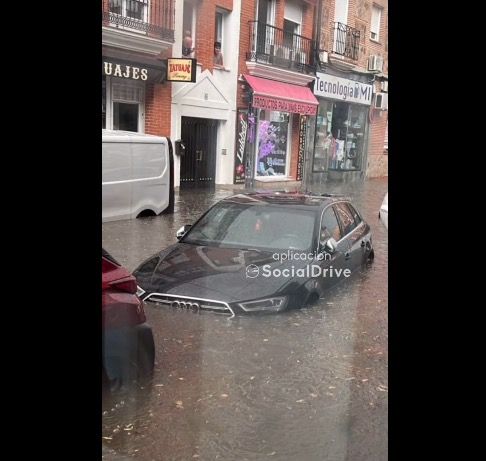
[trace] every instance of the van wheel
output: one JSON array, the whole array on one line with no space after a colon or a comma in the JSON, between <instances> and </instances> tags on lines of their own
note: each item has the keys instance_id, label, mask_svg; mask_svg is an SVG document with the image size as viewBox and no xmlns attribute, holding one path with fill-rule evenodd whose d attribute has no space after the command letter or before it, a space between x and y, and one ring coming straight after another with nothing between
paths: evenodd
<instances>
[{"instance_id":1,"label":"van wheel","mask_svg":"<svg viewBox=\"0 0 486 461\"><path fill-rule=\"evenodd\" d=\"M147 217L156 216L155 212L149 209L145 210L144 210L137 215L137 218L142 218Z\"/></svg>"}]
</instances>

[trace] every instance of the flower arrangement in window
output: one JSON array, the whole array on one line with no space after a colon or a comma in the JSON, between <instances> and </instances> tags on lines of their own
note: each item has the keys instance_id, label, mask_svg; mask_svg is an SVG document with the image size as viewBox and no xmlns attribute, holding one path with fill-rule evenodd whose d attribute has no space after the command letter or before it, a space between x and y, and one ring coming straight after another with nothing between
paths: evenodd
<instances>
[{"instance_id":1,"label":"flower arrangement in window","mask_svg":"<svg viewBox=\"0 0 486 461\"><path fill-rule=\"evenodd\" d=\"M259 161L264 161L264 159L275 151L276 145L278 141L278 133L281 128L272 124L268 121L261 121L259 129L259 146L258 157Z\"/></svg>"}]
</instances>

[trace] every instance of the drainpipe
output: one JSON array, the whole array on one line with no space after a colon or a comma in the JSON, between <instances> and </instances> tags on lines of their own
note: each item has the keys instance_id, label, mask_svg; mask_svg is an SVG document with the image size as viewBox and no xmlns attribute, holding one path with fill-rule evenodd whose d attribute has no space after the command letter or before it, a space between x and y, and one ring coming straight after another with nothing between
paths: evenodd
<instances>
[{"instance_id":1,"label":"drainpipe","mask_svg":"<svg viewBox=\"0 0 486 461\"><path fill-rule=\"evenodd\" d=\"M314 17L316 18L314 24L314 34L316 46L315 55L316 63L320 62L319 61L320 42L321 32L322 10L322 6L323 0L318 0L317 4L318 12L317 10L317 15Z\"/></svg>"}]
</instances>

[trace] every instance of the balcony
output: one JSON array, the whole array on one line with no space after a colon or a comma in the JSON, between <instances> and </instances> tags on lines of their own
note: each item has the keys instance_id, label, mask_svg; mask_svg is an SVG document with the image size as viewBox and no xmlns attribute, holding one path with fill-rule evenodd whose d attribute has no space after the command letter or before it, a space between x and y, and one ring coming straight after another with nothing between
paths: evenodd
<instances>
[{"instance_id":1,"label":"balcony","mask_svg":"<svg viewBox=\"0 0 486 461\"><path fill-rule=\"evenodd\" d=\"M174 0L103 0L103 44L119 48L148 53L158 53L162 50L170 47L174 42L174 28L175 14Z\"/></svg>"},{"instance_id":2,"label":"balcony","mask_svg":"<svg viewBox=\"0 0 486 461\"><path fill-rule=\"evenodd\" d=\"M315 62L314 55L315 45L314 41L308 38L279 29L271 25L256 21L249 21L250 45L250 50L246 53L247 67L250 69L255 67L252 63L284 69L302 74L310 74L315 73Z\"/></svg>"},{"instance_id":3,"label":"balcony","mask_svg":"<svg viewBox=\"0 0 486 461\"><path fill-rule=\"evenodd\" d=\"M333 31L333 43L332 52L335 54L354 61L358 61L359 55L360 31L345 24L335 21Z\"/></svg>"}]
</instances>

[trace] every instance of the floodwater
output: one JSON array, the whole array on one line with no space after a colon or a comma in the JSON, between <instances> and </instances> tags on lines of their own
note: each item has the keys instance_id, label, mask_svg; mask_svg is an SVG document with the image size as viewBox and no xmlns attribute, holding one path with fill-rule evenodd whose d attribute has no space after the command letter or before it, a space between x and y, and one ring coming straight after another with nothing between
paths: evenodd
<instances>
[{"instance_id":1,"label":"floodwater","mask_svg":"<svg viewBox=\"0 0 486 461\"><path fill-rule=\"evenodd\" d=\"M341 185L333 191L348 193L372 229L376 260L370 268L345 279L314 306L275 315L228 318L207 312L197 313L147 304L147 319L153 329L156 345L156 363L153 380L142 388L121 395L107 396L103 402L102 430L103 460L225 460L384 461L388 459L388 350L388 232L378 219L378 211L388 186L386 178L353 185ZM103 247L132 271L141 261L176 241L175 232L182 225L191 223L214 202L230 194L231 190L218 189L215 193L177 192L175 214L103 224Z\"/></svg>"}]
</instances>

